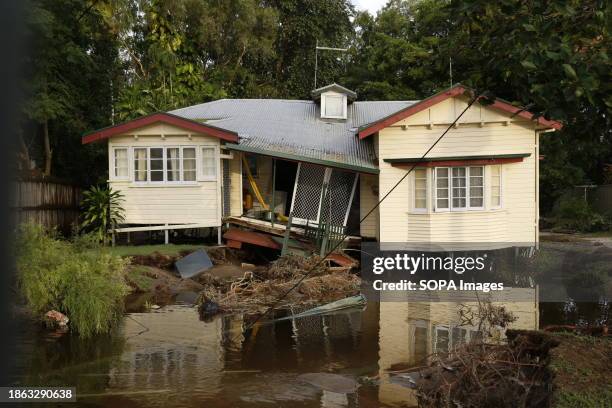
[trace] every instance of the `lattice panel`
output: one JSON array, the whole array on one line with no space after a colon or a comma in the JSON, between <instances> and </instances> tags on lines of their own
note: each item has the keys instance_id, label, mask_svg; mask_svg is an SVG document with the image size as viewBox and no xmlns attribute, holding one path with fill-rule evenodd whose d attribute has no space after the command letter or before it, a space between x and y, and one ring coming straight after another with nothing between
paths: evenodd
<instances>
[{"instance_id":1,"label":"lattice panel","mask_svg":"<svg viewBox=\"0 0 612 408\"><path fill-rule=\"evenodd\" d=\"M226 217L230 215L230 207L231 199L230 201L231 182L229 162L228 160L221 160L223 175L222 173L223 180L222 187L223 185L223 216Z\"/></svg>"},{"instance_id":2,"label":"lattice panel","mask_svg":"<svg viewBox=\"0 0 612 408\"><path fill-rule=\"evenodd\" d=\"M322 187L325 177L325 169L324 167L301 163L299 168L299 172L296 184L294 200L292 206L293 217L299 219L317 221Z\"/></svg>"},{"instance_id":3,"label":"lattice panel","mask_svg":"<svg viewBox=\"0 0 612 408\"><path fill-rule=\"evenodd\" d=\"M326 222L329 218L331 221L331 225L340 226L345 226L345 221L347 217L347 213L350 209L351 201L356 174L354 173L333 169L329 178L328 187L327 201L322 204L323 210L321 214L321 222Z\"/></svg>"}]
</instances>

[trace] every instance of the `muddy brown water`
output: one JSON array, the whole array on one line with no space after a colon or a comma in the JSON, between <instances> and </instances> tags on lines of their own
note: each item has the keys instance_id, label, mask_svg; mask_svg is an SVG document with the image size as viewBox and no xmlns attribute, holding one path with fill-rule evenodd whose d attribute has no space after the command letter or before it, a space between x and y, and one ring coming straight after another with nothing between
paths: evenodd
<instances>
[{"instance_id":1,"label":"muddy brown water","mask_svg":"<svg viewBox=\"0 0 612 408\"><path fill-rule=\"evenodd\" d=\"M246 333L243 315L219 316L209 321L200 321L196 308L180 302L148 312L128 313L114 333L85 341L70 335L57 336L26 323L19 334L19 364L14 383L21 385L68 385L76 387L79 405L118 407L267 407L280 406L303 407L395 407L416 405L415 395L403 379L390 372L420 365L432 352L444 352L476 334L472 329L458 326L457 303L402 303L398 302L368 303L365 309L259 325ZM537 312L532 303L511 306L519 318L514 327L535 329Z\"/></svg>"},{"instance_id":2,"label":"muddy brown water","mask_svg":"<svg viewBox=\"0 0 612 408\"><path fill-rule=\"evenodd\" d=\"M87 340L67 334L59 335L45 331L30 322L23 322L17 334L17 369L13 377L13 385L48 386L75 386L79 405L91 407L292 407L392 407L415 406L416 400L408 377L397 373L421 365L431 353L444 353L479 334L472 328L459 325L458 302L369 302L364 310L351 310L324 316L313 316L257 326L245 333L245 319L242 315L218 316L208 321L201 321L196 309L190 305L196 293L185 293L173 299L173 303L167 305L147 296L128 300L129 311L113 333ZM550 324L597 324L607 320L609 304L537 303L537 301L504 303L518 319L511 327L522 329L535 329ZM146 311L146 303L162 304L161 309Z\"/></svg>"}]
</instances>

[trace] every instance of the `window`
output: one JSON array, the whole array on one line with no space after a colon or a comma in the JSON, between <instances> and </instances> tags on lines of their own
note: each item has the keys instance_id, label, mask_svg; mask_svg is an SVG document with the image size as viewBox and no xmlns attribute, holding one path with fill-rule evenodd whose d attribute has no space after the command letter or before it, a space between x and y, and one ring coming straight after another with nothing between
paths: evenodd
<instances>
[{"instance_id":1,"label":"window","mask_svg":"<svg viewBox=\"0 0 612 408\"><path fill-rule=\"evenodd\" d=\"M419 169L415 169L414 198L414 210L427 210L427 169L421 168Z\"/></svg>"},{"instance_id":2,"label":"window","mask_svg":"<svg viewBox=\"0 0 612 408\"><path fill-rule=\"evenodd\" d=\"M148 173L147 169L148 163L148 148L134 148L134 181L140 182L144 182L148 181Z\"/></svg>"},{"instance_id":3,"label":"window","mask_svg":"<svg viewBox=\"0 0 612 408\"><path fill-rule=\"evenodd\" d=\"M452 191L451 189L452 198L451 202L452 204L452 208L460 209L466 207L467 190L466 175L466 167L457 167L452 169Z\"/></svg>"},{"instance_id":4,"label":"window","mask_svg":"<svg viewBox=\"0 0 612 408\"><path fill-rule=\"evenodd\" d=\"M183 181L196 181L196 152L195 148L182 148L183 170Z\"/></svg>"},{"instance_id":5,"label":"window","mask_svg":"<svg viewBox=\"0 0 612 408\"><path fill-rule=\"evenodd\" d=\"M169 182L176 181L180 181L180 176L181 172L180 165L180 148L166 148L166 180Z\"/></svg>"},{"instance_id":6,"label":"window","mask_svg":"<svg viewBox=\"0 0 612 408\"><path fill-rule=\"evenodd\" d=\"M484 208L484 167L469 167L469 201L470 199L469 206L471 208Z\"/></svg>"},{"instance_id":7,"label":"window","mask_svg":"<svg viewBox=\"0 0 612 408\"><path fill-rule=\"evenodd\" d=\"M115 148L114 151L114 174L113 172L115 178L127 178L129 174L128 171L128 148Z\"/></svg>"},{"instance_id":8,"label":"window","mask_svg":"<svg viewBox=\"0 0 612 408\"><path fill-rule=\"evenodd\" d=\"M197 179L196 175L197 163L195 147L149 147L147 148L134 148L134 181L139 182L167 183L186 182L193 182Z\"/></svg>"},{"instance_id":9,"label":"window","mask_svg":"<svg viewBox=\"0 0 612 408\"><path fill-rule=\"evenodd\" d=\"M459 211L469 209L484 209L484 167L478 166L476 167L461 167L439 168L435 169L436 184L435 193L435 209L438 211Z\"/></svg>"},{"instance_id":10,"label":"window","mask_svg":"<svg viewBox=\"0 0 612 408\"><path fill-rule=\"evenodd\" d=\"M491 208L501 208L501 165L490 166L491 172Z\"/></svg>"},{"instance_id":11,"label":"window","mask_svg":"<svg viewBox=\"0 0 612 408\"><path fill-rule=\"evenodd\" d=\"M216 168L217 166L215 158L215 147L203 147L201 156L202 160L202 173L203 177L212 179L216 179Z\"/></svg>"},{"instance_id":12,"label":"window","mask_svg":"<svg viewBox=\"0 0 612 408\"><path fill-rule=\"evenodd\" d=\"M149 159L150 167L150 181L155 182L164 182L164 148L150 148L149 152L150 156L150 161Z\"/></svg>"},{"instance_id":13,"label":"window","mask_svg":"<svg viewBox=\"0 0 612 408\"><path fill-rule=\"evenodd\" d=\"M333 118L346 119L346 96L341 94L328 93L322 95L321 102L321 118Z\"/></svg>"},{"instance_id":14,"label":"window","mask_svg":"<svg viewBox=\"0 0 612 408\"><path fill-rule=\"evenodd\" d=\"M449 209L449 168L435 168L436 182L436 209Z\"/></svg>"}]
</instances>

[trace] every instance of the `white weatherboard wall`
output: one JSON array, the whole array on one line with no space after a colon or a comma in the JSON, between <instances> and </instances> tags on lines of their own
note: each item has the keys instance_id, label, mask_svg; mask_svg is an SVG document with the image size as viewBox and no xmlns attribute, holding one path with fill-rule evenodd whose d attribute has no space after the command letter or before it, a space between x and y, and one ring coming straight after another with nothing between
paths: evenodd
<instances>
[{"instance_id":1,"label":"white weatherboard wall","mask_svg":"<svg viewBox=\"0 0 612 408\"><path fill-rule=\"evenodd\" d=\"M499 242L532 243L538 241L538 137L533 123L480 105L475 103L461 118L457 127L452 128L426 157L450 157L530 153L521 163L502 164L502 209L492 209L490 203L490 168L485 165L485 210L471 210L460 212L433 212L433 170L429 168L427 210L421 214L413 210L413 188L414 178L412 174L394 190L380 206L380 242ZM384 196L411 167L393 167L383 159L398 158L420 158L468 104L465 99L457 97L448 99L380 131L378 139L380 197Z\"/></svg>"},{"instance_id":2,"label":"white weatherboard wall","mask_svg":"<svg viewBox=\"0 0 612 408\"><path fill-rule=\"evenodd\" d=\"M202 226L213 227L221 225L221 170L219 156L220 140L217 138L201 134L194 134L178 127L164 124L156 124L132 131L127 135L113 137L108 141L110 186L124 195L125 224L189 224L196 223ZM196 147L197 177L195 182L185 182L177 184L134 183L132 147L165 147L178 147L183 146ZM129 163L129 180L117 180L113 174L113 151L114 147L128 147ZM205 146L214 146L217 165L216 178L212 180L205 180L201 175L201 148Z\"/></svg>"},{"instance_id":3,"label":"white weatherboard wall","mask_svg":"<svg viewBox=\"0 0 612 408\"><path fill-rule=\"evenodd\" d=\"M363 219L376 205L378 201L378 178L376 175L364 174L360 174L359 183L360 181L360 219ZM378 234L379 216L378 209L376 209L362 221L360 225L360 234L362 237L373 238L378 238Z\"/></svg>"}]
</instances>

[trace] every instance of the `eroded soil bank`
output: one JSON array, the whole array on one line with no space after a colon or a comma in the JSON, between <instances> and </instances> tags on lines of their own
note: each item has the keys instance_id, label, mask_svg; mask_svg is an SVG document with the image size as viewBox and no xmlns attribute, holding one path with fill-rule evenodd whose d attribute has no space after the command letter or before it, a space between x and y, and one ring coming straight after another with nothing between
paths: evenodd
<instances>
[{"instance_id":1,"label":"eroded soil bank","mask_svg":"<svg viewBox=\"0 0 612 408\"><path fill-rule=\"evenodd\" d=\"M171 303L174 298L181 295L189 297L193 303L202 304L213 302L220 313L260 313L268 307L274 305L279 308L290 306L319 305L352 296L358 293L361 280L349 267L338 267L315 256L307 258L293 255L284 256L271 262L263 262L251 253L223 247L215 247L206 249L215 266L190 279L182 279L174 269L174 263L187 252L174 256L155 252L149 255L132 256L126 279L133 292L127 299L127 311L137 311L152 305L163 305ZM295 290L288 291L295 286Z\"/></svg>"}]
</instances>

